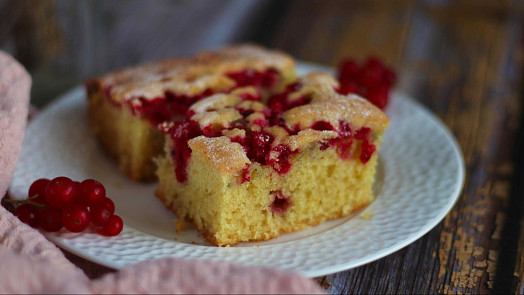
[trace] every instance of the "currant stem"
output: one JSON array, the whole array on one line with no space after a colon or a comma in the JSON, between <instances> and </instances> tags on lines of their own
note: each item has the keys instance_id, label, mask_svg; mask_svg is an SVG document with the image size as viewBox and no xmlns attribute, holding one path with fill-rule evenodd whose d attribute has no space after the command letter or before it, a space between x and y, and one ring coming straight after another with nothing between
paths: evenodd
<instances>
[{"instance_id":1,"label":"currant stem","mask_svg":"<svg viewBox=\"0 0 524 295\"><path fill-rule=\"evenodd\" d=\"M44 208L48 207L46 205L34 202L32 200L38 197L38 194L23 200L17 200L6 198L4 198L4 201L18 206L18 205L25 204L29 204L38 208Z\"/></svg>"}]
</instances>

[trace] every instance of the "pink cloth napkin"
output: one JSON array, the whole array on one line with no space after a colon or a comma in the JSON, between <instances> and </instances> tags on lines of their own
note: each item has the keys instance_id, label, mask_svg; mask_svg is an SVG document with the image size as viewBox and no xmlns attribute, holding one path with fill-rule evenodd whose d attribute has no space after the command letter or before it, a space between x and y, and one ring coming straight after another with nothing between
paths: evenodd
<instances>
[{"instance_id":1,"label":"pink cloth napkin","mask_svg":"<svg viewBox=\"0 0 524 295\"><path fill-rule=\"evenodd\" d=\"M312 280L294 273L262 267L249 267L206 261L193 261L176 258L167 258L140 263L106 275L96 280L91 280L78 268L64 257L61 251L36 230L21 222L7 210L0 206L0 293L301 293L322 293L320 287ZM0 196L4 195L10 183L17 159L20 154L28 109L31 80L24 68L8 55L0 51Z\"/></svg>"}]
</instances>

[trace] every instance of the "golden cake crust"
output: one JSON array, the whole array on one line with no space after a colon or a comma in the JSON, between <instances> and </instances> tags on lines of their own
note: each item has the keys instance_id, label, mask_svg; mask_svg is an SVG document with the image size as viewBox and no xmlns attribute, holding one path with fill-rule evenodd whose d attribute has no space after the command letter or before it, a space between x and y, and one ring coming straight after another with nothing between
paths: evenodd
<instances>
[{"instance_id":1,"label":"golden cake crust","mask_svg":"<svg viewBox=\"0 0 524 295\"><path fill-rule=\"evenodd\" d=\"M310 127L314 122L321 121L326 121L337 127L340 120L348 122L352 127L359 128L365 126L377 131L382 132L388 127L389 120L385 114L378 108L368 101L358 95L354 94L342 95L336 92L335 88L339 86L337 81L332 77L325 73L311 73L298 80L303 82L303 88L290 96L291 98L309 94L313 100L308 104L293 108L284 113L283 117L289 127L298 124L301 129Z\"/></svg>"},{"instance_id":2,"label":"golden cake crust","mask_svg":"<svg viewBox=\"0 0 524 295\"><path fill-rule=\"evenodd\" d=\"M315 122L322 121L328 122L337 129L340 121L345 121L356 130L362 127L368 127L376 134L380 134L388 127L389 119L382 111L366 100L357 95L340 95L335 91L339 83L326 73L311 73L297 80L303 85L301 89L288 95L291 99L306 96L312 97L310 103L292 108L282 114L286 124L290 128L299 126L301 131L294 135L289 134L280 126L265 127L264 130L272 134L274 138L273 145L283 144L287 145L293 150L308 146L316 142L326 141L339 135L334 131L322 131L309 129ZM262 128L253 123L257 118L264 118L263 111L260 107L265 107L259 102L242 100L239 96L250 89L244 88L237 90L237 94L217 94L204 99L196 103L190 108L194 113L191 119L199 123L201 128L208 126L219 129L230 127L243 117L234 107L249 105L255 112L247 117L248 127L255 132ZM191 149L198 148L200 152L208 153L212 163L217 167L221 167L229 162L234 163L239 159L244 159L238 163L237 170L243 168L248 161L244 151L239 144L231 142L227 137L223 136L217 141L213 138L211 146L211 138L202 137L197 140L193 138L194 144L190 145ZM227 153L223 152L217 153L217 150L210 147L220 143L220 150L228 143L239 147L235 149L229 149ZM238 134L225 131L224 135L232 137ZM237 171L229 167L227 171L232 172Z\"/></svg>"},{"instance_id":3,"label":"golden cake crust","mask_svg":"<svg viewBox=\"0 0 524 295\"><path fill-rule=\"evenodd\" d=\"M188 144L192 151L200 154L207 158L209 163L213 164L212 168L218 171L222 176L243 169L247 164L251 164L251 162L245 154L242 146L238 143L232 142L225 136L211 138L203 136L198 136L198 137L191 139Z\"/></svg>"},{"instance_id":4,"label":"golden cake crust","mask_svg":"<svg viewBox=\"0 0 524 295\"><path fill-rule=\"evenodd\" d=\"M266 100L260 100L245 93L253 90L246 87L227 94L214 95L201 100L191 106L185 121L180 123L162 123L161 128L166 134L165 156L157 159L159 182L158 197L181 218L191 221L209 243L220 246L231 245L244 241L257 241L271 239L284 233L298 230L332 219L347 215L370 203L373 198L372 186L382 134L389 122L385 114L370 103L356 95L341 95L337 93L338 83L330 76L320 73L312 73L291 83Z\"/></svg>"},{"instance_id":5,"label":"golden cake crust","mask_svg":"<svg viewBox=\"0 0 524 295\"><path fill-rule=\"evenodd\" d=\"M334 126L338 126L339 121L345 121L356 128L365 127L371 128L372 130L383 131L388 127L389 120L385 114L376 107L361 97L353 94L345 95L338 94L334 92L315 92L312 96L313 98L310 104L297 107L289 110L283 114L283 118L289 126L299 125L301 129L310 127L315 122L323 120L330 123Z\"/></svg>"},{"instance_id":6,"label":"golden cake crust","mask_svg":"<svg viewBox=\"0 0 524 295\"><path fill-rule=\"evenodd\" d=\"M107 90L114 102L120 103L127 100L139 97L150 99L163 96L168 90L178 94L193 95L201 93L207 89L211 89L219 91L228 89L234 85L234 81L222 74L228 72L242 71L248 68L256 70L263 70L274 68L284 75L294 76L294 63L293 59L282 53L275 51L270 51L254 45L237 45L213 51L206 51L192 58L176 58L159 61L135 67L125 69L106 75L94 81L102 88Z\"/></svg>"},{"instance_id":7,"label":"golden cake crust","mask_svg":"<svg viewBox=\"0 0 524 295\"><path fill-rule=\"evenodd\" d=\"M178 95L197 96L209 90L216 93L231 91L231 96L223 94L215 94L214 98L219 98L216 109L225 103L224 98L239 100L237 93L244 93L256 97L267 95L295 78L294 62L292 58L282 53L251 45L240 45L202 53L192 58L173 58L121 70L86 82L89 110L90 123L101 143L118 162L123 171L134 180L152 180L156 178L154 171L155 167L152 159L162 153L164 140L162 134L157 128L157 122L152 120L139 108L144 105L144 100L158 98L167 99L167 92ZM260 70L276 70L279 75L277 84L266 89L247 86L236 88L236 81L223 74L228 72L243 71L247 69ZM237 120L240 115L235 110L222 110L201 118L194 118L204 125L211 121L221 120L227 122ZM169 121L183 120L185 114L173 114ZM201 106L208 111L212 106ZM159 109L162 104L157 104ZM201 105L197 102L195 106Z\"/></svg>"}]
</instances>

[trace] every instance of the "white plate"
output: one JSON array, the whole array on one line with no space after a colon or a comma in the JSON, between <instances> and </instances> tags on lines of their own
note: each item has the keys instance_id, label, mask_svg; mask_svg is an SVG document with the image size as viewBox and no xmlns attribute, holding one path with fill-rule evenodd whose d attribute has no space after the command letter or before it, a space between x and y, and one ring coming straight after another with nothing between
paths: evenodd
<instances>
[{"instance_id":1,"label":"white plate","mask_svg":"<svg viewBox=\"0 0 524 295\"><path fill-rule=\"evenodd\" d=\"M42 177L51 178L64 175L76 180L94 178L105 184L108 194L115 202L118 214L123 218L125 225L123 232L118 237L106 238L91 232L75 234L63 230L57 233L45 233L50 240L69 251L87 259L117 269L138 262L167 256L224 261L247 265L262 265L291 270L313 277L349 269L376 260L400 249L421 237L442 220L458 198L464 179L464 167L462 155L452 135L439 120L412 99L402 93L394 93L386 111L391 121L382 145L375 188L377 199L366 208L351 216L328 222L318 226L265 242L247 243L232 247L211 247L193 230L176 233L173 221L176 217L164 207L154 196L155 185L135 183L124 177L114 163L101 149L95 140L87 124L85 96L82 87L77 87L59 98L30 123L26 132L23 149L12 181L11 192L16 198L25 198L31 182ZM302 63L299 69L305 72L315 69L326 69Z\"/></svg>"}]
</instances>

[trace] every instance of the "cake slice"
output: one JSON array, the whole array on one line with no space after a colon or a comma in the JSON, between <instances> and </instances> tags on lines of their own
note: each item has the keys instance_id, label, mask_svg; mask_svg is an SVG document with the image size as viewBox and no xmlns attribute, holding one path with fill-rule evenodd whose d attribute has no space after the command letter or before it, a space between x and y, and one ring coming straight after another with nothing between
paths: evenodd
<instances>
[{"instance_id":1,"label":"cake slice","mask_svg":"<svg viewBox=\"0 0 524 295\"><path fill-rule=\"evenodd\" d=\"M215 93L228 93L240 87L255 86L248 95L265 97L278 90L295 78L294 61L285 54L250 45L240 45L202 53L192 58L184 59L169 59L118 71L86 83L86 87L89 107L88 112L90 123L94 132L104 148L116 159L122 171L134 180L154 180L156 167L152 160L156 156L162 153L164 142L163 136L157 127L161 122L183 120L190 105L203 98Z\"/></svg>"},{"instance_id":2,"label":"cake slice","mask_svg":"<svg viewBox=\"0 0 524 295\"><path fill-rule=\"evenodd\" d=\"M288 85L282 91L266 99L245 95L254 90L250 87L239 88L229 94L215 94L197 102L189 108L186 120L161 124L161 129L165 134L165 154L157 160L159 184L157 195L165 205L181 218L193 223L209 242L217 246L232 245L245 241L255 241L271 239L284 233L298 230L347 215L373 201L372 188L382 134L390 122L382 111L359 96L337 94L338 82L328 75L314 72Z\"/></svg>"}]
</instances>

